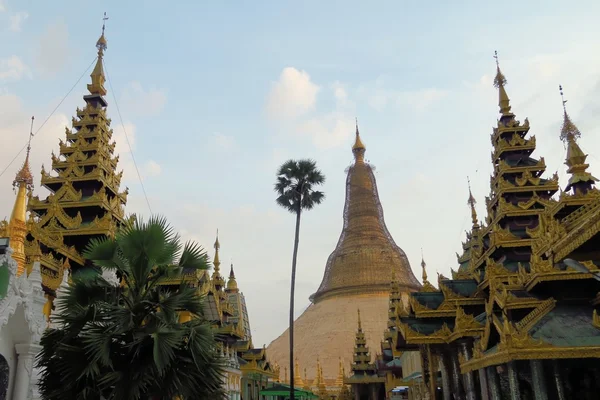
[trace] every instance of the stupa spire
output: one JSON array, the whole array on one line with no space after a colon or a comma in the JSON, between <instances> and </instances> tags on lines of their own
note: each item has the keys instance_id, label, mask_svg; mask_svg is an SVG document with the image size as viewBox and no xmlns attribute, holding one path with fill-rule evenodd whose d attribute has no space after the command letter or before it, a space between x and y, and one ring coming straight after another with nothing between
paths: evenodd
<instances>
[{"instance_id":1,"label":"stupa spire","mask_svg":"<svg viewBox=\"0 0 600 400\"><path fill-rule=\"evenodd\" d=\"M328 259L323 279L317 291L310 299L315 303L325 298L351 293L389 293L390 278L393 267L402 290L417 290L420 286L412 271L408 260L403 250L396 245L385 224L382 208L372 167L364 161L365 148L357 124L355 141L352 149L356 162L349 167L346 183L346 195L343 219L343 228L337 246Z\"/></svg>"},{"instance_id":2,"label":"stupa spire","mask_svg":"<svg viewBox=\"0 0 600 400\"><path fill-rule=\"evenodd\" d=\"M106 80L103 65L103 59L104 53L107 48L107 41L105 37L105 25L108 18L105 11L103 18L102 32L100 37L96 43L96 47L98 50L97 56L97 60L94 68L91 74L92 82L91 84L88 84L88 91L93 95L99 95L104 96L108 93L104 87L104 84Z\"/></svg>"},{"instance_id":3,"label":"stupa spire","mask_svg":"<svg viewBox=\"0 0 600 400\"><path fill-rule=\"evenodd\" d=\"M239 290L238 287L234 271L234 267L232 262L230 268L230 272L226 290L229 292L236 292Z\"/></svg>"},{"instance_id":4,"label":"stupa spire","mask_svg":"<svg viewBox=\"0 0 600 400\"><path fill-rule=\"evenodd\" d=\"M212 276L213 284L214 282L215 287L219 290L225 286L225 282L224 278L220 275L220 261L219 256L220 244L218 236L218 231L217 229L216 239L214 244L215 254L213 261L214 269Z\"/></svg>"},{"instance_id":5,"label":"stupa spire","mask_svg":"<svg viewBox=\"0 0 600 400\"><path fill-rule=\"evenodd\" d=\"M425 263L422 249L421 248L422 261L421 259L422 275L422 279L423 283L429 282L428 281L428 277L426 269L426 263Z\"/></svg>"},{"instance_id":6,"label":"stupa spire","mask_svg":"<svg viewBox=\"0 0 600 400\"><path fill-rule=\"evenodd\" d=\"M472 219L473 227L478 227L478 219L476 209L475 210L476 201L472 193L470 184L470 180L467 176L468 183L469 197L467 203L470 206L471 210L471 215Z\"/></svg>"},{"instance_id":7,"label":"stupa spire","mask_svg":"<svg viewBox=\"0 0 600 400\"><path fill-rule=\"evenodd\" d=\"M356 133L355 142L352 148L352 151L354 155L355 159L357 163L360 162L360 163L364 162L364 156L366 149L366 148L362 142L360 136L357 118L356 119L356 128L355 135Z\"/></svg>"},{"instance_id":8,"label":"stupa spire","mask_svg":"<svg viewBox=\"0 0 600 400\"><path fill-rule=\"evenodd\" d=\"M301 374L299 366L298 360L296 357L295 362L294 386L299 388L304 386L304 384Z\"/></svg>"},{"instance_id":9,"label":"stupa spire","mask_svg":"<svg viewBox=\"0 0 600 400\"><path fill-rule=\"evenodd\" d=\"M10 245L14 252L12 256L17 263L17 276L20 276L27 268L26 261L25 246L25 242L27 234L27 208L28 198L33 188L33 177L30 167L30 162L31 140L33 136L33 129L34 116L31 119L31 125L25 160L21 168L17 173L13 182L13 187L17 193L9 221L0 222L0 236L5 236L10 238Z\"/></svg>"},{"instance_id":10,"label":"stupa spire","mask_svg":"<svg viewBox=\"0 0 600 400\"><path fill-rule=\"evenodd\" d=\"M586 171L589 166L586 161L588 155L583 152L577 142L581 135L580 131L572 121L567 111L566 106L567 100L565 100L562 85L558 85L562 101L563 109L563 122L560 137L562 141L566 143L567 148L567 152L565 164L569 167L567 172L571 175L569 179L566 191L573 189L574 194L584 194L593 187L594 183L599 180Z\"/></svg>"},{"instance_id":11,"label":"stupa spire","mask_svg":"<svg viewBox=\"0 0 600 400\"><path fill-rule=\"evenodd\" d=\"M510 100L505 89L507 81L505 77L501 71L499 64L499 60L497 52L495 50L494 57L496 61L497 70L496 75L494 79L494 85L499 91L499 104L500 112L503 117L511 117L515 116L511 112Z\"/></svg>"},{"instance_id":12,"label":"stupa spire","mask_svg":"<svg viewBox=\"0 0 600 400\"><path fill-rule=\"evenodd\" d=\"M34 182L30 167L30 162L31 140L33 136L33 128L34 118L32 115L31 120L31 124L25 160L21 168L17 173L13 182L13 186L17 191L17 196L11 216L11 221L17 219L25 223L27 220L26 216L27 206L27 194L33 190Z\"/></svg>"}]
</instances>

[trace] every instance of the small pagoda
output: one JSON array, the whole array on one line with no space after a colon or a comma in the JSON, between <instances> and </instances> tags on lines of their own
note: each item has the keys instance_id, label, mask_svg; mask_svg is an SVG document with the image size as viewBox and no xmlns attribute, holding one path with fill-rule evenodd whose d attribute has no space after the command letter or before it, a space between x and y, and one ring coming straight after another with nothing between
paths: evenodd
<instances>
[{"instance_id":1,"label":"small pagoda","mask_svg":"<svg viewBox=\"0 0 600 400\"><path fill-rule=\"evenodd\" d=\"M368 347L367 347L365 335L362 329L360 310L358 310L358 328L356 333L353 362L351 367L352 375L344 380L344 384L350 385L357 399L366 400L378 400L383 395L385 399L385 377L379 376L376 365L372 362Z\"/></svg>"},{"instance_id":2,"label":"small pagoda","mask_svg":"<svg viewBox=\"0 0 600 400\"><path fill-rule=\"evenodd\" d=\"M600 304L598 275L600 258L600 192L594 186L596 179L587 170L586 156L577 143L580 133L565 110L561 137L567 148L566 163L570 177L564 191L560 191L557 173L547 179L543 177L546 166L543 158L536 159L531 156L536 147L535 136L528 136L530 125L526 118L522 124L513 114L505 87L506 80L498 64L494 81L499 94L500 117L491 135L493 171L490 181L490 194L486 199L487 214L484 222L478 221L474 198L470 191L468 201L472 217L472 226L458 258L459 269L452 272L452 279L439 276L437 288L425 280L421 291L411 294L410 309L399 313L392 345L398 351L419 351L422 362L422 376L428 391L423 398L436 398L438 383L442 385L443 399L488 399L492 400L534 398L538 400L596 398L600 388L600 322L597 310ZM441 382L436 381L438 368L441 373Z\"/></svg>"}]
</instances>

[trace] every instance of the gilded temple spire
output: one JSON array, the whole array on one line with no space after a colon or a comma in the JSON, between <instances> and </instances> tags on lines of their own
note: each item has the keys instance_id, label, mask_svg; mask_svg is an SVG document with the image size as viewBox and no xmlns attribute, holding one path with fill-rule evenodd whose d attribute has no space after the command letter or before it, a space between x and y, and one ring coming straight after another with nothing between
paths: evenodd
<instances>
[{"instance_id":1,"label":"gilded temple spire","mask_svg":"<svg viewBox=\"0 0 600 400\"><path fill-rule=\"evenodd\" d=\"M428 282L428 278L426 268L426 263L425 263L422 249L421 248L422 261L421 259L422 275L422 279L423 283L424 283Z\"/></svg>"},{"instance_id":2,"label":"gilded temple spire","mask_svg":"<svg viewBox=\"0 0 600 400\"><path fill-rule=\"evenodd\" d=\"M96 47L98 50L97 60L94 68L91 74L92 82L91 84L88 84L88 91L93 95L99 95L104 96L108 93L104 87L104 84L106 80L103 65L103 59L104 53L107 48L107 41L105 37L105 23L108 18L104 12L103 20L102 33L96 44Z\"/></svg>"},{"instance_id":3,"label":"gilded temple spire","mask_svg":"<svg viewBox=\"0 0 600 400\"><path fill-rule=\"evenodd\" d=\"M364 156L366 149L366 148L362 142L360 136L357 119L356 120L356 130L355 134L356 134L355 142L352 148L352 151L354 155L355 159L357 163L361 163L364 162Z\"/></svg>"},{"instance_id":4,"label":"gilded temple spire","mask_svg":"<svg viewBox=\"0 0 600 400\"><path fill-rule=\"evenodd\" d=\"M467 204L469 204L469 205L471 209L471 215L472 219L473 227L478 227L478 220L476 211L475 207L476 203L476 201L473 195L472 194L470 183L470 179L467 177L468 182L469 196Z\"/></svg>"},{"instance_id":5,"label":"gilded temple spire","mask_svg":"<svg viewBox=\"0 0 600 400\"><path fill-rule=\"evenodd\" d=\"M304 385L303 379L302 379L298 361L297 357L295 360L295 370L294 383L295 387L303 387Z\"/></svg>"},{"instance_id":6,"label":"gilded temple spire","mask_svg":"<svg viewBox=\"0 0 600 400\"><path fill-rule=\"evenodd\" d=\"M572 187L575 194L582 193L586 193L598 179L592 176L587 170L589 166L586 161L588 155L583 152L577 142L581 135L580 131L572 121L566 109L567 100L564 99L564 95L562 85L558 85L562 101L563 109L563 122L560 137L562 141L566 143L567 147L567 152L565 164L569 167L567 172L571 175L565 191L569 191Z\"/></svg>"},{"instance_id":7,"label":"gilded temple spire","mask_svg":"<svg viewBox=\"0 0 600 400\"><path fill-rule=\"evenodd\" d=\"M360 309L358 309L358 331L361 332L362 332L362 325L361 320Z\"/></svg>"},{"instance_id":8,"label":"gilded temple spire","mask_svg":"<svg viewBox=\"0 0 600 400\"><path fill-rule=\"evenodd\" d=\"M32 127L33 129L34 116L31 119L31 125L25 160L22 167L17 173L13 182L13 187L17 190L17 194L9 222L4 221L0 226L0 235L10 237L10 245L14 252L13 257L17 263L17 276L20 276L26 269L25 241L27 234L27 207L28 197L33 189L33 176L30 169L30 162L29 162L31 147L31 140L33 136Z\"/></svg>"},{"instance_id":9,"label":"gilded temple spire","mask_svg":"<svg viewBox=\"0 0 600 400\"><path fill-rule=\"evenodd\" d=\"M234 271L234 268L233 263L231 263L230 270L229 278L227 284L227 292L236 292L238 291L238 287Z\"/></svg>"},{"instance_id":10,"label":"gilded temple spire","mask_svg":"<svg viewBox=\"0 0 600 400\"><path fill-rule=\"evenodd\" d=\"M214 269L212 276L213 284L214 282L215 287L219 290L225 286L225 282L224 278L220 275L220 260L219 256L220 244L218 237L218 229L217 231L216 239L214 244L215 254L213 261Z\"/></svg>"},{"instance_id":11,"label":"gilded temple spire","mask_svg":"<svg viewBox=\"0 0 600 400\"><path fill-rule=\"evenodd\" d=\"M33 115L31 118L31 124L25 160L22 167L17 173L13 182L13 187L18 191L16 200L12 211L11 220L17 219L25 223L27 220L26 216L27 206L27 194L33 190L33 176L30 167L30 162L31 140L33 136L32 130L34 121Z\"/></svg>"},{"instance_id":12,"label":"gilded temple spire","mask_svg":"<svg viewBox=\"0 0 600 400\"><path fill-rule=\"evenodd\" d=\"M505 77L501 71L499 65L499 61L497 51L495 51L494 57L496 61L497 69L496 75L494 79L494 85L499 91L499 103L500 113L504 116L514 116L511 112L510 100L506 92L505 87L507 81Z\"/></svg>"}]
</instances>

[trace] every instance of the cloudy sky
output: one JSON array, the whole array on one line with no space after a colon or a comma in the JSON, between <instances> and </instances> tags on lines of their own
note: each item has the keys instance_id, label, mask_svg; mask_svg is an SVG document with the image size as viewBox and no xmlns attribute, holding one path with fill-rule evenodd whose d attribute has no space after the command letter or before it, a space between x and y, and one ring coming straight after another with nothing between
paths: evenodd
<instances>
[{"instance_id":1,"label":"cloudy sky","mask_svg":"<svg viewBox=\"0 0 600 400\"><path fill-rule=\"evenodd\" d=\"M358 119L367 150L366 158L374 164L387 224L397 243L406 251L417 277L422 247L432 277L436 271L449 275L470 220L467 199L467 175L471 180L481 219L491 171L489 137L497 115L497 94L491 83L495 72L493 53L497 49L515 114L522 119L528 116L538 140L537 156L544 156L550 173L564 174L564 148L558 137L562 115L558 84L564 85L570 112L583 134L581 145L590 155L591 171L600 177L600 29L597 24L599 1L506 1L487 5L480 1L429 2L429 7L416 2L313 1L203 2L181 1L167 7L163 1L123 2L0 0L0 173L26 143L30 116L35 115L38 128L75 84L74 88L33 140L33 171L38 182L41 164L50 165L50 156L77 106L81 107L104 11L108 12L106 67L113 89L107 97L127 186L131 191L127 212L150 214L123 132L127 131L153 213L164 214L184 236L198 241L212 251L215 233L219 228L223 263L234 262L238 281L247 299L256 345L267 344L285 329L294 223L294 217L276 206L272 189L277 166L288 158L314 158L327 177L325 204L306 214L302 222L297 291L297 312L301 312L320 283L327 256L334 248L341 230L346 166L350 164L355 115ZM9 215L14 196L10 184L24 157L23 153L0 177L0 218ZM114 104L120 105L122 124Z\"/></svg>"}]
</instances>

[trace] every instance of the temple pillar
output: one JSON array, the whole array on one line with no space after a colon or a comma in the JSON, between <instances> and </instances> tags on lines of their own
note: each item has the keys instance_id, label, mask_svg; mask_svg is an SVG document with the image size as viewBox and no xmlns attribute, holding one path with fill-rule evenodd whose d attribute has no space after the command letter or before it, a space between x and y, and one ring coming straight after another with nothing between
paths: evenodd
<instances>
[{"instance_id":1,"label":"temple pillar","mask_svg":"<svg viewBox=\"0 0 600 400\"><path fill-rule=\"evenodd\" d=\"M463 378L465 391L465 396L466 400L477 400L475 385L474 377L472 372L468 372L463 374ZM460 350L465 360L471 360L471 352L467 342L463 341L460 344Z\"/></svg>"},{"instance_id":2,"label":"temple pillar","mask_svg":"<svg viewBox=\"0 0 600 400\"><path fill-rule=\"evenodd\" d=\"M511 361L507 363L507 368L508 378L510 390L510 400L521 400L519 385L517 369L516 368L516 361Z\"/></svg>"},{"instance_id":3,"label":"temple pillar","mask_svg":"<svg viewBox=\"0 0 600 400\"><path fill-rule=\"evenodd\" d=\"M541 360L530 360L530 365L532 377L533 390L535 398L535 400L548 400L547 386L546 386L544 374L543 365Z\"/></svg>"},{"instance_id":4,"label":"temple pillar","mask_svg":"<svg viewBox=\"0 0 600 400\"><path fill-rule=\"evenodd\" d=\"M437 372L438 368L437 363L437 356L433 353L431 349L431 345L427 346L428 357L429 383L428 387L431 399L434 400L436 399L437 387Z\"/></svg>"},{"instance_id":5,"label":"temple pillar","mask_svg":"<svg viewBox=\"0 0 600 400\"><path fill-rule=\"evenodd\" d=\"M27 400L29 397L29 393L32 382L32 375L35 356L41 351L42 347L35 344L16 344L15 349L18 357L16 373L15 374L15 381L12 400Z\"/></svg>"},{"instance_id":6,"label":"temple pillar","mask_svg":"<svg viewBox=\"0 0 600 400\"><path fill-rule=\"evenodd\" d=\"M458 359L458 353L457 349L452 349L450 355L452 367L452 382L454 395L456 400L463 400L465 399L462 386L461 379L461 374L460 367Z\"/></svg>"},{"instance_id":7,"label":"temple pillar","mask_svg":"<svg viewBox=\"0 0 600 400\"><path fill-rule=\"evenodd\" d=\"M499 380L498 374L495 366L491 366L486 368L489 387L489 392L492 400L502 400L502 398Z\"/></svg>"},{"instance_id":8,"label":"temple pillar","mask_svg":"<svg viewBox=\"0 0 600 400\"><path fill-rule=\"evenodd\" d=\"M452 400L451 394L450 383L450 364L448 355L446 352L442 352L439 356L441 376L442 380L442 384L443 394L444 400Z\"/></svg>"},{"instance_id":9,"label":"temple pillar","mask_svg":"<svg viewBox=\"0 0 600 400\"><path fill-rule=\"evenodd\" d=\"M371 387L371 399L374 400L378 400L378 388L376 384L372 384Z\"/></svg>"},{"instance_id":10,"label":"temple pillar","mask_svg":"<svg viewBox=\"0 0 600 400\"><path fill-rule=\"evenodd\" d=\"M556 388L557 396L557 400L566 400L565 392L564 389L564 385L560 368L558 361L555 358L552 362L552 371L554 383Z\"/></svg>"},{"instance_id":11,"label":"temple pillar","mask_svg":"<svg viewBox=\"0 0 600 400\"><path fill-rule=\"evenodd\" d=\"M481 399L484 400L490 400L489 393L487 376L484 368L480 368L478 371L480 384L481 394Z\"/></svg>"}]
</instances>

